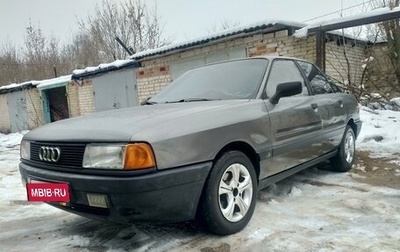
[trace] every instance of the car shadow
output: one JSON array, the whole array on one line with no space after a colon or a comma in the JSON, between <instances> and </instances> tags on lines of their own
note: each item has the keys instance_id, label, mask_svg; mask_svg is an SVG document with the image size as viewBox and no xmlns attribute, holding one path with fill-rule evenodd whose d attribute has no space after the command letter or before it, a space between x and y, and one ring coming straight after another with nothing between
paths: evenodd
<instances>
[{"instance_id":1,"label":"car shadow","mask_svg":"<svg viewBox=\"0 0 400 252\"><path fill-rule=\"evenodd\" d=\"M141 251L166 250L179 246L195 239L198 239L207 235L201 224L194 222L188 222L173 224L164 224L160 225L150 224L135 224L128 225L111 223L92 220L81 217L78 217L62 226L61 236L73 236L75 241L72 240L69 244L65 244L67 248L80 250L85 249L92 251L107 251L112 250L135 251L140 249Z\"/></svg>"}]
</instances>

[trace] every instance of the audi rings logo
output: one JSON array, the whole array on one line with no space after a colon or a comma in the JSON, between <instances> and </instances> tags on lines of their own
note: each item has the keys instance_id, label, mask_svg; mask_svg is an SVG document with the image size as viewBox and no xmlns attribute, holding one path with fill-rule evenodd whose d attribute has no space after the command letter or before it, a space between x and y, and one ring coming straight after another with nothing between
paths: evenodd
<instances>
[{"instance_id":1,"label":"audi rings logo","mask_svg":"<svg viewBox=\"0 0 400 252\"><path fill-rule=\"evenodd\" d=\"M61 156L61 152L60 148L56 147L41 146L39 150L39 158L41 161L52 162L56 163L55 162L59 161L59 160Z\"/></svg>"}]
</instances>

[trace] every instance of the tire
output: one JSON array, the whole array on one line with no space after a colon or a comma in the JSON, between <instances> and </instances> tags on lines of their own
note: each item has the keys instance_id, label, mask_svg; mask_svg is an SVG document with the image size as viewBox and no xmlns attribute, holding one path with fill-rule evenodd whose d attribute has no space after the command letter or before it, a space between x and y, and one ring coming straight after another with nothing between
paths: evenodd
<instances>
[{"instance_id":1,"label":"tire","mask_svg":"<svg viewBox=\"0 0 400 252\"><path fill-rule=\"evenodd\" d=\"M221 235L227 235L236 233L240 231L247 225L253 214L255 208L257 192L257 180L253 164L246 155L238 151L229 151L224 154L215 162L205 186L204 195L201 208L200 213L205 223L206 227L210 232Z\"/></svg>"},{"instance_id":2,"label":"tire","mask_svg":"<svg viewBox=\"0 0 400 252\"><path fill-rule=\"evenodd\" d=\"M347 125L346 129L337 153L336 156L331 159L331 167L333 171L342 172L346 172L350 170L355 160L356 151L355 150L355 140L356 140L354 132L351 126Z\"/></svg>"}]
</instances>

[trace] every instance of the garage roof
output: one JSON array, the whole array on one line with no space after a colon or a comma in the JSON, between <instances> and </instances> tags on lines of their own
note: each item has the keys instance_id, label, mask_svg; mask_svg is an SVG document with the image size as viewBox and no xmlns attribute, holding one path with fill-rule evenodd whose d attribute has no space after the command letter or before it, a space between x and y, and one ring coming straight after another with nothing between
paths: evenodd
<instances>
[{"instance_id":1,"label":"garage roof","mask_svg":"<svg viewBox=\"0 0 400 252\"><path fill-rule=\"evenodd\" d=\"M20 91L26 89L28 89L36 85L41 82L35 81L27 81L29 82L25 82L17 84L15 83L3 86L0 87L0 94L11 93L11 92Z\"/></svg>"},{"instance_id":2,"label":"garage roof","mask_svg":"<svg viewBox=\"0 0 400 252\"><path fill-rule=\"evenodd\" d=\"M87 67L83 69L78 69L74 70L71 79L75 80L88 78L89 77L102 74L108 72L122 69L130 67L139 67L140 65L138 62L132 59L127 59L129 60L117 60L113 62L109 63L101 64L95 67Z\"/></svg>"},{"instance_id":3,"label":"garage roof","mask_svg":"<svg viewBox=\"0 0 400 252\"><path fill-rule=\"evenodd\" d=\"M38 89L42 90L59 87L67 85L70 81L71 79L71 75L67 75L65 76L61 76L57 78L49 79L40 81L40 82L37 86Z\"/></svg>"},{"instance_id":4,"label":"garage roof","mask_svg":"<svg viewBox=\"0 0 400 252\"><path fill-rule=\"evenodd\" d=\"M240 26L220 32L212 34L202 37L170 45L137 53L129 58L137 60L153 56L158 55L169 53L182 51L186 49L194 47L212 43L219 42L237 37L242 37L261 32L272 32L289 29L292 34L296 29L302 28L306 25L302 23L288 21L270 20L264 20L264 21L253 23L246 25Z\"/></svg>"}]
</instances>

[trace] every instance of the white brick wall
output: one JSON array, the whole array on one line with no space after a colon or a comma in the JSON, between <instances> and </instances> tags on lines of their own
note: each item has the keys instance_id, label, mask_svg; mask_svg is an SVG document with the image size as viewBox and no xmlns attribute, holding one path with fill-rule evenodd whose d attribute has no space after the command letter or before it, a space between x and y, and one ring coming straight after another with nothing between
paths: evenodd
<instances>
[{"instance_id":1,"label":"white brick wall","mask_svg":"<svg viewBox=\"0 0 400 252\"><path fill-rule=\"evenodd\" d=\"M90 80L85 80L82 84L82 85L78 87L78 98L80 111L80 115L84 115L92 113L95 111L95 107L93 90L92 81Z\"/></svg>"},{"instance_id":2,"label":"white brick wall","mask_svg":"<svg viewBox=\"0 0 400 252\"><path fill-rule=\"evenodd\" d=\"M362 61L365 57L365 46L361 44L357 45L353 45L347 44L339 46L334 41L326 44L326 73L336 80L342 83L348 83L349 80L353 84L357 86L360 84L363 69L362 66ZM349 67L347 63L346 56L349 61ZM347 52L345 57L344 50Z\"/></svg>"},{"instance_id":3,"label":"white brick wall","mask_svg":"<svg viewBox=\"0 0 400 252\"><path fill-rule=\"evenodd\" d=\"M79 97L78 93L79 89L79 85L77 82L73 81L71 81L69 85L66 86L67 97L69 113L69 117L74 117L79 116L81 115L80 111L79 102Z\"/></svg>"}]
</instances>

